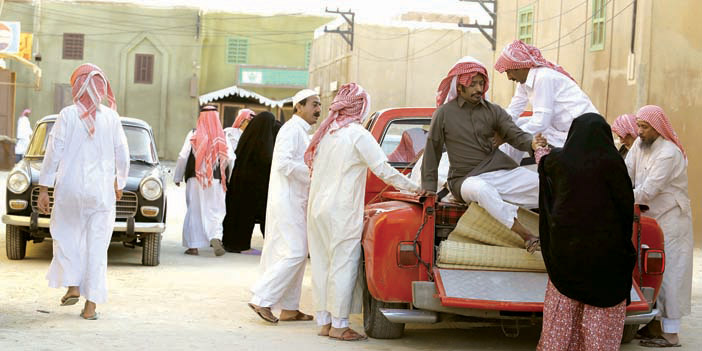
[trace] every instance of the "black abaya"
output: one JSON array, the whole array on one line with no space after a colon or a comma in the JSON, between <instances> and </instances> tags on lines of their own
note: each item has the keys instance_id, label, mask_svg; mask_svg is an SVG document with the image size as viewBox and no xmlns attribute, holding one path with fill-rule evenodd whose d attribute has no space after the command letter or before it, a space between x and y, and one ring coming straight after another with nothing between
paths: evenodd
<instances>
[{"instance_id":1,"label":"black abaya","mask_svg":"<svg viewBox=\"0 0 702 351\"><path fill-rule=\"evenodd\" d=\"M262 232L265 232L265 217L268 188L273 150L277 133L281 125L270 112L263 112L256 115L251 121L242 134L235 151L236 159L232 175L227 187L226 202L227 213L223 222L223 243L226 250L232 252L238 252L250 249L250 245L254 224L259 222Z\"/></svg>"},{"instance_id":2,"label":"black abaya","mask_svg":"<svg viewBox=\"0 0 702 351\"><path fill-rule=\"evenodd\" d=\"M549 276L554 286L565 296L586 304L599 307L609 307L617 305L629 297L636 254L631 240L634 208L632 185L624 162L614 145L610 127L601 115L595 114L586 114L574 119L564 147L544 156L539 165L540 193L539 201L541 249Z\"/></svg>"}]
</instances>

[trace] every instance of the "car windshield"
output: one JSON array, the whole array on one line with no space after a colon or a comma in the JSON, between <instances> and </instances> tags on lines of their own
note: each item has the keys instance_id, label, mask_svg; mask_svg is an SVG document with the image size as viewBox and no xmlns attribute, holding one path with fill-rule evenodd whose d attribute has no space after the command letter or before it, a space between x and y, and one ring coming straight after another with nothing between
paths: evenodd
<instances>
[{"instance_id":1,"label":"car windshield","mask_svg":"<svg viewBox=\"0 0 702 351\"><path fill-rule=\"evenodd\" d=\"M153 164L158 163L156 152L152 143L151 135L148 130L140 127L122 125L127 139L131 160ZM26 157L43 157L46 151L48 141L48 137L53 127L54 121L39 124L34 132L28 149L26 153Z\"/></svg>"}]
</instances>

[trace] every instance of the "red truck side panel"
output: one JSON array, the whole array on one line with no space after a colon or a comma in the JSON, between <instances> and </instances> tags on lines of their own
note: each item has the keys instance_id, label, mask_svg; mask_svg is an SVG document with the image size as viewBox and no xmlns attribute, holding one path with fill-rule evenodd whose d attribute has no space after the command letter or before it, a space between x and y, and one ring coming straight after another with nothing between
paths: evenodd
<instances>
[{"instance_id":1,"label":"red truck side panel","mask_svg":"<svg viewBox=\"0 0 702 351\"><path fill-rule=\"evenodd\" d=\"M364 234L362 241L366 280L369 291L376 299L387 302L401 302L412 303L412 281L429 281L426 268L419 264L415 267L405 268L399 266L397 260L398 244L403 241L408 242L413 241L423 221L423 208L422 204L400 201L388 201L380 203L368 205L365 212L366 218ZM418 240L421 248L421 255L426 262L433 265L433 245L434 217L430 216Z\"/></svg>"}]
</instances>

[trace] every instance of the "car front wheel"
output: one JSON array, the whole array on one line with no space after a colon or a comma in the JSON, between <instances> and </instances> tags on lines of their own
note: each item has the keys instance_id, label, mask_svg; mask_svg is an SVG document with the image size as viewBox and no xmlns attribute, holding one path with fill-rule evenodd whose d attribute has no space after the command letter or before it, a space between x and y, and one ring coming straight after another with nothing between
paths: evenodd
<instances>
[{"instance_id":1,"label":"car front wheel","mask_svg":"<svg viewBox=\"0 0 702 351\"><path fill-rule=\"evenodd\" d=\"M6 252L8 259L13 260L20 260L25 258L26 253L27 239L25 234L20 227L8 224L6 227Z\"/></svg>"},{"instance_id":2,"label":"car front wheel","mask_svg":"<svg viewBox=\"0 0 702 351\"><path fill-rule=\"evenodd\" d=\"M160 259L161 233L150 233L148 234L142 234L142 241L143 245L142 256L142 265L147 266L155 266L159 265Z\"/></svg>"}]
</instances>

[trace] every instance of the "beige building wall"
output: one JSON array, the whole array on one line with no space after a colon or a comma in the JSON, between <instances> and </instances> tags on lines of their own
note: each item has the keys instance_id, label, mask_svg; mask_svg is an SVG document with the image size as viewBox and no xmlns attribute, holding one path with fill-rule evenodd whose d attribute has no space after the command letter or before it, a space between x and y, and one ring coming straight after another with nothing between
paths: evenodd
<instances>
[{"instance_id":1,"label":"beige building wall","mask_svg":"<svg viewBox=\"0 0 702 351\"><path fill-rule=\"evenodd\" d=\"M564 67L578 82L600 112L611 122L620 114L636 112L642 105L653 104L661 106L666 112L688 153L689 192L692 202L694 227L697 247L702 243L702 207L699 202L702 195L702 155L696 150L701 150L702 140L698 136L702 131L702 121L697 116L702 100L702 30L702 24L695 14L702 13L702 0L681 0L673 2L653 0L637 0L634 49L631 54L632 26L634 1L630 0L607 0L605 41L603 50L591 50L590 45L592 29L593 1L569 0L500 0L498 11L497 48L493 58L498 57L503 47L517 38L519 10L527 6L534 6L534 43L547 59ZM493 78L493 101L507 106L516 86L503 75Z\"/></svg>"},{"instance_id":2,"label":"beige building wall","mask_svg":"<svg viewBox=\"0 0 702 351\"><path fill-rule=\"evenodd\" d=\"M466 32L459 29L438 29L356 24L355 31L354 48L352 52L348 45L338 34L325 33L314 39L310 67L310 88L319 88L325 112L336 94L333 86L335 81L337 89L347 82L355 82L363 86L371 95L372 111L393 107L422 106L435 106L436 88L457 60L466 55L474 56L488 66L493 66L493 55L490 45L481 34Z\"/></svg>"}]
</instances>

